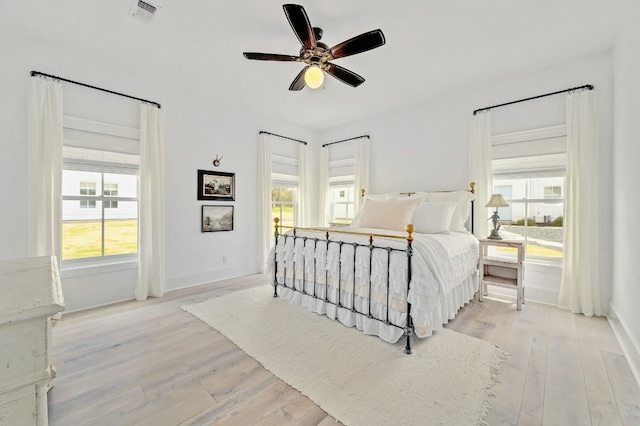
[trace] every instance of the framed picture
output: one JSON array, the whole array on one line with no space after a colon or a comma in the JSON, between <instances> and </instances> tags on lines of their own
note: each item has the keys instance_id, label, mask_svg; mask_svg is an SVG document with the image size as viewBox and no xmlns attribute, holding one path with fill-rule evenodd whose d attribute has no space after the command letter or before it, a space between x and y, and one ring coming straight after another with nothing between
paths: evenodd
<instances>
[{"instance_id":1,"label":"framed picture","mask_svg":"<svg viewBox=\"0 0 640 426\"><path fill-rule=\"evenodd\" d=\"M235 201L235 174L231 173L212 171L198 170L198 200L218 200Z\"/></svg>"},{"instance_id":2,"label":"framed picture","mask_svg":"<svg viewBox=\"0 0 640 426\"><path fill-rule=\"evenodd\" d=\"M234 217L233 219L234 208L233 206L221 205L202 205L201 226L201 232L233 231L233 227Z\"/></svg>"}]
</instances>

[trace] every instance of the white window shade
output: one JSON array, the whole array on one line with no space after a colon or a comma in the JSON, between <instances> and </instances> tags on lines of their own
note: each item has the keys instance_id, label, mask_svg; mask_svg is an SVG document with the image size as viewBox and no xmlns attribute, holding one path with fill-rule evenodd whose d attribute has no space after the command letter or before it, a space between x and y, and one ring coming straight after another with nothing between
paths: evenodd
<instances>
[{"instance_id":1,"label":"white window shade","mask_svg":"<svg viewBox=\"0 0 640 426\"><path fill-rule=\"evenodd\" d=\"M139 153L140 149L139 136L139 129L129 128L81 119L67 116L64 120L63 137L63 163L65 170L96 171L118 173L137 174L139 167Z\"/></svg>"},{"instance_id":2,"label":"white window shade","mask_svg":"<svg viewBox=\"0 0 640 426\"><path fill-rule=\"evenodd\" d=\"M353 176L355 172L355 145L352 141L348 143L333 144L327 147L329 164L329 177L346 176Z\"/></svg>"},{"instance_id":3,"label":"white window shade","mask_svg":"<svg viewBox=\"0 0 640 426\"><path fill-rule=\"evenodd\" d=\"M355 157L342 159L334 160L329 162L329 177L332 178L343 176L350 176L352 181L355 170Z\"/></svg>"},{"instance_id":4,"label":"white window shade","mask_svg":"<svg viewBox=\"0 0 640 426\"><path fill-rule=\"evenodd\" d=\"M552 154L566 153L566 125L552 127L492 136L492 157L494 160L498 159L534 156Z\"/></svg>"},{"instance_id":5,"label":"white window shade","mask_svg":"<svg viewBox=\"0 0 640 426\"><path fill-rule=\"evenodd\" d=\"M564 177L566 173L566 125L552 127L492 136L492 169L494 178L501 179L511 179L557 177Z\"/></svg>"},{"instance_id":6,"label":"white window shade","mask_svg":"<svg viewBox=\"0 0 640 426\"><path fill-rule=\"evenodd\" d=\"M63 161L64 169L68 170L87 171L99 171L115 173L136 174L139 169L139 155L134 155L117 153L105 151L63 146Z\"/></svg>"},{"instance_id":7,"label":"white window shade","mask_svg":"<svg viewBox=\"0 0 640 426\"><path fill-rule=\"evenodd\" d=\"M291 175L287 174L277 173L272 173L272 187L285 187L290 188L297 187L299 179L298 176Z\"/></svg>"},{"instance_id":8,"label":"white window shade","mask_svg":"<svg viewBox=\"0 0 640 426\"><path fill-rule=\"evenodd\" d=\"M70 147L74 147L98 150L106 150L119 153L139 155L139 140L127 137L108 134L97 133L96 131L91 131L72 128L64 127L64 145Z\"/></svg>"},{"instance_id":9,"label":"white window shade","mask_svg":"<svg viewBox=\"0 0 640 426\"><path fill-rule=\"evenodd\" d=\"M340 176L330 177L329 179L329 183L331 186L338 185L344 186L345 185L352 185L353 187L354 181L354 176L352 175L349 175L345 176Z\"/></svg>"},{"instance_id":10,"label":"white window shade","mask_svg":"<svg viewBox=\"0 0 640 426\"><path fill-rule=\"evenodd\" d=\"M492 165L494 179L511 179L532 178L555 177L564 177L566 173L566 153L558 154L541 155L525 157L509 158L493 160Z\"/></svg>"},{"instance_id":11,"label":"white window shade","mask_svg":"<svg viewBox=\"0 0 640 426\"><path fill-rule=\"evenodd\" d=\"M271 154L272 170L272 174L295 176L297 180L298 172L298 162L297 158L280 155Z\"/></svg>"}]
</instances>

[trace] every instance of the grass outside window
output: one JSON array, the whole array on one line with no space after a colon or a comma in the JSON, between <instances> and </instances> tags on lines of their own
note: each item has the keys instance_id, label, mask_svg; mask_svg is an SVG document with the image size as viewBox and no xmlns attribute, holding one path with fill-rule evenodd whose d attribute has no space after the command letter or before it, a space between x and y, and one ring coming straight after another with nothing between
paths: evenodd
<instances>
[{"instance_id":1,"label":"grass outside window","mask_svg":"<svg viewBox=\"0 0 640 426\"><path fill-rule=\"evenodd\" d=\"M278 217L280 221L279 225L293 227L295 222L295 214L294 207L289 205L290 206L284 205L279 205L272 208L272 224L273 222L273 218Z\"/></svg>"},{"instance_id":2,"label":"grass outside window","mask_svg":"<svg viewBox=\"0 0 640 426\"><path fill-rule=\"evenodd\" d=\"M540 256L556 258L562 258L564 253L560 250L541 246L532 244L526 244L526 254L532 256ZM517 252L516 248L502 247L496 247L495 250L500 253L509 254L516 254Z\"/></svg>"},{"instance_id":3,"label":"grass outside window","mask_svg":"<svg viewBox=\"0 0 640 426\"><path fill-rule=\"evenodd\" d=\"M62 260L69 260L102 256L102 220L88 220L86 221L64 221L62 227ZM137 219L117 220L105 220L104 245L104 256L123 254L138 253L138 223Z\"/></svg>"}]
</instances>

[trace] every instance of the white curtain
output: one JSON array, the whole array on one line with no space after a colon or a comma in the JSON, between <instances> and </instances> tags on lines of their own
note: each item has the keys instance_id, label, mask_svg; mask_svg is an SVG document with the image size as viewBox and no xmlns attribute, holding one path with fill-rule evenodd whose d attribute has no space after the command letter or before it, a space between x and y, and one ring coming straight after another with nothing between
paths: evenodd
<instances>
[{"instance_id":1,"label":"white curtain","mask_svg":"<svg viewBox=\"0 0 640 426\"><path fill-rule=\"evenodd\" d=\"M329 184L329 147L321 147L319 171L319 183L318 206L319 210L318 215L320 222L319 226L328 226L329 222L329 193L330 189Z\"/></svg>"},{"instance_id":2,"label":"white curtain","mask_svg":"<svg viewBox=\"0 0 640 426\"><path fill-rule=\"evenodd\" d=\"M267 258L271 245L271 240L275 230L271 218L272 167L271 160L271 145L270 136L266 134L259 134L258 139L258 163L257 167L258 211L258 245L259 249L258 258L260 270L264 274L266 270Z\"/></svg>"},{"instance_id":3,"label":"white curtain","mask_svg":"<svg viewBox=\"0 0 640 426\"><path fill-rule=\"evenodd\" d=\"M302 227L308 227L310 223L310 198L309 183L308 154L307 145L303 143L299 143L298 158L298 203L296 211L296 225Z\"/></svg>"},{"instance_id":4,"label":"white curtain","mask_svg":"<svg viewBox=\"0 0 640 426\"><path fill-rule=\"evenodd\" d=\"M61 82L33 76L29 81L28 100L28 220L28 250L30 256L56 256L60 262L61 238L61 195L63 128L63 100Z\"/></svg>"},{"instance_id":5,"label":"white curtain","mask_svg":"<svg viewBox=\"0 0 640 426\"><path fill-rule=\"evenodd\" d=\"M361 200L361 189L370 190L369 184L370 178L370 138L360 138L355 141L356 149L355 161L354 192L354 212L359 211Z\"/></svg>"},{"instance_id":6,"label":"white curtain","mask_svg":"<svg viewBox=\"0 0 640 426\"><path fill-rule=\"evenodd\" d=\"M486 238L489 234L488 220L489 216L487 208L485 206L489 200L493 190L492 181L492 167L491 134L492 130L491 125L491 111L480 112L472 117L471 124L469 158L469 177L471 182L476 182L476 199L474 203L474 234L479 238Z\"/></svg>"},{"instance_id":7,"label":"white curtain","mask_svg":"<svg viewBox=\"0 0 640 426\"><path fill-rule=\"evenodd\" d=\"M140 111L141 116L140 125L140 149L139 232L139 266L138 281L135 292L136 300L145 300L148 296L161 297L164 292L165 276L164 243L164 133L162 112L159 108L147 104L142 104Z\"/></svg>"},{"instance_id":8,"label":"white curtain","mask_svg":"<svg viewBox=\"0 0 640 426\"><path fill-rule=\"evenodd\" d=\"M558 305L569 309L575 313L582 313L588 316L605 314L605 309L601 306L599 264L599 209L598 124L596 97L594 91L580 91L568 95L566 105L567 135L567 170L565 190L564 242L563 270Z\"/></svg>"}]
</instances>

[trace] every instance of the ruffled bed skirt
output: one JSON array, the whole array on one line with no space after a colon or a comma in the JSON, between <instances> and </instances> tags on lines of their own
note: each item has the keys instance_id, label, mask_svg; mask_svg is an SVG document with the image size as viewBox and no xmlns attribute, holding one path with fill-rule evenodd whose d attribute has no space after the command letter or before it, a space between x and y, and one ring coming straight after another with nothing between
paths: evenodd
<instances>
[{"instance_id":1,"label":"ruffled bed skirt","mask_svg":"<svg viewBox=\"0 0 640 426\"><path fill-rule=\"evenodd\" d=\"M350 294L345 300L344 307L340 307L309 295L280 286L278 286L278 293L280 297L299 306L306 307L309 311L317 313L338 321L349 327L355 327L369 335L375 335L390 343L396 343L404 334L402 327L406 324L406 313L393 309L389 309L389 321L400 326L387 325L383 322L352 311L351 307ZM414 292L410 292L409 300L412 305L411 315L413 322L416 336L421 338L431 336L434 330L442 329L443 325L455 317L456 313L473 298L477 288L477 274L474 273L456 285L451 286L447 294L440 294L436 297L423 297ZM386 306L373 303L371 309L372 314L378 318L387 318ZM368 312L368 299L355 295L354 303L357 309L363 312ZM318 288L318 295L322 295L324 291L324 284ZM295 286L302 288L301 284Z\"/></svg>"}]
</instances>

